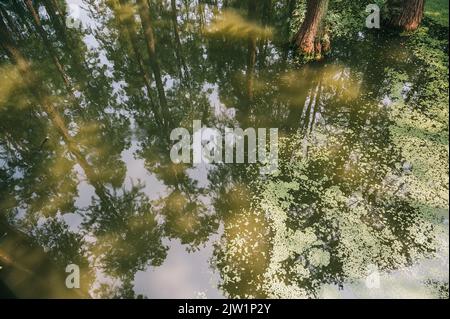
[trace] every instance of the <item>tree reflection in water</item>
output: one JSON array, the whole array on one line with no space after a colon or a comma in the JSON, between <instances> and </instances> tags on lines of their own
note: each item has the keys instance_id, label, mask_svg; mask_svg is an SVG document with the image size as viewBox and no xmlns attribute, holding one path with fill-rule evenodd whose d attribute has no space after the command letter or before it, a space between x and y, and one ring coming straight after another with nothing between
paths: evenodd
<instances>
[{"instance_id":1,"label":"tree reflection in water","mask_svg":"<svg viewBox=\"0 0 450 319\"><path fill-rule=\"evenodd\" d=\"M396 50L395 39L371 39L377 35L368 32L363 39L337 42L331 56L324 62L297 67L285 42L294 1L130 1L122 0L82 1L89 10L87 29L66 28L64 1L7 1L1 6L0 107L0 260L0 281L6 284L15 296L109 297L142 298L135 289L137 272L163 267L173 240L178 240L189 253L205 250L210 252L209 261L221 294L227 297L321 297L325 286L341 285L364 279L372 266L384 273L412 265L436 254L442 244L440 219L423 211L449 208L446 200L430 198L418 204L408 187L410 169L394 132L398 125L390 109L380 102L394 93L396 83L389 68L406 77L414 86L405 101L421 92L408 50ZM195 118L209 127L277 127L280 131L280 169L277 175L261 176L257 164L212 164L198 167L170 162L170 130L176 127L189 127ZM81 294L75 295L60 285L54 289L49 284L64 277L63 268L72 262L82 267ZM131 164L123 155L132 148L134 158L145 163L142 180L129 180ZM164 186L159 195L143 180L150 175ZM432 186L435 194L449 189L447 184ZM26 273L23 283L16 279Z\"/></svg>"}]
</instances>

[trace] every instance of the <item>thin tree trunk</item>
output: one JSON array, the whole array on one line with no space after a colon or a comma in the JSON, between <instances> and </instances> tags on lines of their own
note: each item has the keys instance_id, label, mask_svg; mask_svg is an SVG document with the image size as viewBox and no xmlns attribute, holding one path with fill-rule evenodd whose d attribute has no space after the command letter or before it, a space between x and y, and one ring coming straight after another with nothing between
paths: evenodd
<instances>
[{"instance_id":1,"label":"thin tree trunk","mask_svg":"<svg viewBox=\"0 0 450 319\"><path fill-rule=\"evenodd\" d=\"M125 32L128 39L132 48L135 58L137 61L142 78L146 88L148 97L150 101L151 105L155 118L158 123L162 124L161 118L152 98L153 94L152 95L153 91L151 87L151 77L147 70L145 66L144 60L138 46L138 39L137 39L133 16L122 19L114 4L113 5L113 10L119 22L125 24ZM127 0L119 0L121 6L127 5Z\"/></svg>"},{"instance_id":2,"label":"thin tree trunk","mask_svg":"<svg viewBox=\"0 0 450 319\"><path fill-rule=\"evenodd\" d=\"M390 15L390 19L389 24L394 27L399 28L403 30L410 31L414 30L418 28L422 20L424 11L424 0L388 0L388 8Z\"/></svg>"},{"instance_id":3,"label":"thin tree trunk","mask_svg":"<svg viewBox=\"0 0 450 319\"><path fill-rule=\"evenodd\" d=\"M285 0L287 1L286 5L285 24L285 34L289 34L290 32L290 21L291 21L294 10L295 10L296 0ZM283 45L282 58L283 64L286 64L289 56L290 48L290 43L288 42Z\"/></svg>"},{"instance_id":4,"label":"thin tree trunk","mask_svg":"<svg viewBox=\"0 0 450 319\"><path fill-rule=\"evenodd\" d=\"M1 5L0 7L0 16L3 16L6 20L11 31L19 37L19 39L23 39L22 38L21 34L16 24L11 18L6 11Z\"/></svg>"},{"instance_id":5,"label":"thin tree trunk","mask_svg":"<svg viewBox=\"0 0 450 319\"><path fill-rule=\"evenodd\" d=\"M176 45L176 53L180 66L180 71L183 76L183 70L185 74L187 71L186 65L182 52L182 47L179 34L177 18L176 0L171 0L171 17L174 30L175 41Z\"/></svg>"},{"instance_id":6,"label":"thin tree trunk","mask_svg":"<svg viewBox=\"0 0 450 319\"><path fill-rule=\"evenodd\" d=\"M296 45L300 53L308 55L315 55L320 58L323 50L329 49L329 45L326 43L322 51L322 44L323 27L322 22L326 14L329 0L307 0L307 7L304 21L294 39Z\"/></svg>"},{"instance_id":7,"label":"thin tree trunk","mask_svg":"<svg viewBox=\"0 0 450 319\"><path fill-rule=\"evenodd\" d=\"M256 38L254 35L250 35L248 39L248 46L247 67L247 95L249 103L253 102L254 94L254 73L256 58Z\"/></svg>"},{"instance_id":8,"label":"thin tree trunk","mask_svg":"<svg viewBox=\"0 0 450 319\"><path fill-rule=\"evenodd\" d=\"M20 51L15 45L12 39L8 33L2 19L0 19L0 45L6 52L11 61L16 64L25 84L29 89L31 94L35 98L37 103L42 106L45 112L49 116L50 120L62 137L69 150L75 158L77 162L82 168L86 175L90 183L94 186L96 193L101 199L109 202L109 194L107 190L100 182L98 176L95 171L72 138L70 134L64 119L53 105L43 93L45 90L42 86L42 81L39 80L36 75L31 69L30 65Z\"/></svg>"},{"instance_id":9,"label":"thin tree trunk","mask_svg":"<svg viewBox=\"0 0 450 319\"><path fill-rule=\"evenodd\" d=\"M33 31L33 30L30 25L28 19L27 21L26 13L25 9L19 1L13 1L13 5L14 11L19 17L19 21L20 20L22 24L29 33L32 33Z\"/></svg>"},{"instance_id":10,"label":"thin tree trunk","mask_svg":"<svg viewBox=\"0 0 450 319\"><path fill-rule=\"evenodd\" d=\"M66 9L64 5L61 7L57 0L50 0L53 4L54 7L59 15L62 17L66 16L67 12L66 13Z\"/></svg>"},{"instance_id":11,"label":"thin tree trunk","mask_svg":"<svg viewBox=\"0 0 450 319\"><path fill-rule=\"evenodd\" d=\"M50 19L55 30L57 38L61 41L66 48L65 52L66 51L70 57L73 65L73 69L79 70L82 77L81 81L78 82L78 87L84 88L90 84L87 78L87 74L91 72L83 72L89 69L88 64L83 54L78 50L76 46L77 44L76 33L69 32L65 23L66 10L61 10L60 6L56 0L43 0L43 3L48 13L49 13Z\"/></svg>"},{"instance_id":12,"label":"thin tree trunk","mask_svg":"<svg viewBox=\"0 0 450 319\"><path fill-rule=\"evenodd\" d=\"M247 81L247 95L249 106L252 102L254 97L254 72L256 60L256 53L257 43L255 34L249 34L248 39L247 67L247 75L246 73ZM257 5L256 0L249 0L248 5L248 16L249 20L255 20L256 16Z\"/></svg>"},{"instance_id":13,"label":"thin tree trunk","mask_svg":"<svg viewBox=\"0 0 450 319\"><path fill-rule=\"evenodd\" d=\"M59 36L65 44L67 37L64 26L64 22L62 19L62 17L57 10L58 10L55 6L53 1L49 0L44 0L43 2L47 12L48 12L51 21L55 29Z\"/></svg>"},{"instance_id":14,"label":"thin tree trunk","mask_svg":"<svg viewBox=\"0 0 450 319\"><path fill-rule=\"evenodd\" d=\"M149 57L150 66L153 72L155 80L162 111L165 120L168 121L169 119L167 106L167 102L165 94L164 87L162 81L160 68L158 63L155 48L155 43L153 31L151 23L150 14L148 3L144 0L138 0L136 1L138 8L139 16L140 16L145 38L148 53Z\"/></svg>"},{"instance_id":15,"label":"thin tree trunk","mask_svg":"<svg viewBox=\"0 0 450 319\"><path fill-rule=\"evenodd\" d=\"M25 0L26 5L28 9L32 15L37 29L46 47L49 51L51 57L55 65L63 80L68 91L74 96L74 91L69 79L69 78L64 70L63 66L58 57L54 49L52 44L47 37L46 33L42 26L40 18L33 5L32 0Z\"/></svg>"}]
</instances>

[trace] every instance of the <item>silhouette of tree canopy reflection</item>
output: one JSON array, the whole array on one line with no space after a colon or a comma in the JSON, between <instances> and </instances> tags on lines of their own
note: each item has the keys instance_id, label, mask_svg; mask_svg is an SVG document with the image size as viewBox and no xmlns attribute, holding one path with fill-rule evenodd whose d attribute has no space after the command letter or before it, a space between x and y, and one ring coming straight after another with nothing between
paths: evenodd
<instances>
[{"instance_id":1,"label":"silhouette of tree canopy reflection","mask_svg":"<svg viewBox=\"0 0 450 319\"><path fill-rule=\"evenodd\" d=\"M115 277L133 278L134 274L139 270L144 270L149 264L159 266L165 258L167 248L161 244L162 230L156 219L156 214L152 212L152 207L148 199L141 191L142 185L134 185L130 191L122 189L111 194L109 201L93 200L93 205L89 206L84 214L83 228L96 238L91 248L96 260L96 264L102 268L105 272Z\"/></svg>"}]
</instances>

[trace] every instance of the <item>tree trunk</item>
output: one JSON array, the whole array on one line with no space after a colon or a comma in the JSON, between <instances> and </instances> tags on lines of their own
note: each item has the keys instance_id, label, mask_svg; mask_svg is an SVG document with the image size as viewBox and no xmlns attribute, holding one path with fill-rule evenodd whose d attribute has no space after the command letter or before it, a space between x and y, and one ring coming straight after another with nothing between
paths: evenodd
<instances>
[{"instance_id":1,"label":"tree trunk","mask_svg":"<svg viewBox=\"0 0 450 319\"><path fill-rule=\"evenodd\" d=\"M150 101L150 103L155 119L158 124L163 124L157 106L154 102L153 97L153 91L151 87L151 78L150 74L145 66L144 60L138 46L138 41L134 17L134 15L126 18L122 17L118 9L122 6L127 6L127 0L119 0L119 3L116 4L112 3L112 9L120 26L124 25L123 31L130 44L136 60L138 64L141 75L146 88L148 97Z\"/></svg>"},{"instance_id":2,"label":"tree trunk","mask_svg":"<svg viewBox=\"0 0 450 319\"><path fill-rule=\"evenodd\" d=\"M149 57L150 66L153 72L156 85L161 106L162 112L165 121L169 121L166 96L165 95L164 86L162 80L160 68L156 56L154 36L150 16L150 12L148 4L145 0L138 0L136 1L138 8L138 10L142 25L148 53Z\"/></svg>"},{"instance_id":3,"label":"tree trunk","mask_svg":"<svg viewBox=\"0 0 450 319\"><path fill-rule=\"evenodd\" d=\"M18 38L22 40L23 39L17 25L2 6L0 6L0 16L3 16L6 20L9 27L12 33L16 35Z\"/></svg>"},{"instance_id":4,"label":"tree trunk","mask_svg":"<svg viewBox=\"0 0 450 319\"><path fill-rule=\"evenodd\" d=\"M171 18L174 30L175 41L176 47L176 55L179 62L180 72L180 78L182 78L184 74L188 73L187 72L187 69L185 61L182 52L182 47L178 28L177 15L176 0L171 0Z\"/></svg>"},{"instance_id":5,"label":"tree trunk","mask_svg":"<svg viewBox=\"0 0 450 319\"><path fill-rule=\"evenodd\" d=\"M417 29L420 24L423 17L424 7L424 0L388 0L388 8L390 15L390 19L389 23L391 26L399 28L406 31L411 31Z\"/></svg>"},{"instance_id":6,"label":"tree trunk","mask_svg":"<svg viewBox=\"0 0 450 319\"><path fill-rule=\"evenodd\" d=\"M49 0L44 0L43 3L52 23L53 26L56 32L60 38L65 44L67 40L66 30L64 24L63 18L58 12L54 2Z\"/></svg>"},{"instance_id":7,"label":"tree trunk","mask_svg":"<svg viewBox=\"0 0 450 319\"><path fill-rule=\"evenodd\" d=\"M52 44L48 38L45 31L43 27L39 16L33 5L32 0L26 0L25 2L26 6L31 14L35 23L36 28L42 39L58 71L59 72L68 91L74 96L74 90L72 86L68 76L66 73L62 64L57 56Z\"/></svg>"},{"instance_id":8,"label":"tree trunk","mask_svg":"<svg viewBox=\"0 0 450 319\"><path fill-rule=\"evenodd\" d=\"M24 26L25 30L29 32L30 34L33 33L33 30L27 19L27 17L25 9L22 4L18 1L13 1L12 4L13 2L12 6L13 10L17 15L18 16L22 26Z\"/></svg>"},{"instance_id":9,"label":"tree trunk","mask_svg":"<svg viewBox=\"0 0 450 319\"><path fill-rule=\"evenodd\" d=\"M299 30L294 39L296 45L300 53L308 55L312 55L319 59L322 55L322 52L329 50L329 43L326 36L323 31L324 29L322 23L327 11L328 5L328 0L307 0L307 8L304 20Z\"/></svg>"},{"instance_id":10,"label":"tree trunk","mask_svg":"<svg viewBox=\"0 0 450 319\"><path fill-rule=\"evenodd\" d=\"M69 150L84 171L87 177L100 199L105 200L109 200L109 194L104 186L99 180L98 176L94 168L90 165L78 146L69 133L69 131L64 119L53 104L48 99L49 94L44 92L43 83L31 68L25 57L12 40L2 19L0 19L0 47L2 47L12 62L17 66L25 84L28 88L32 97L36 100L37 104L41 105L52 123L60 134L67 146Z\"/></svg>"},{"instance_id":11,"label":"tree trunk","mask_svg":"<svg viewBox=\"0 0 450 319\"><path fill-rule=\"evenodd\" d=\"M247 91L248 107L252 103L254 95L254 75L256 60L256 54L257 40L255 34L250 33L248 37L248 42L247 65ZM254 21L256 17L257 4L256 0L249 0L248 7L248 17L250 21Z\"/></svg>"}]
</instances>

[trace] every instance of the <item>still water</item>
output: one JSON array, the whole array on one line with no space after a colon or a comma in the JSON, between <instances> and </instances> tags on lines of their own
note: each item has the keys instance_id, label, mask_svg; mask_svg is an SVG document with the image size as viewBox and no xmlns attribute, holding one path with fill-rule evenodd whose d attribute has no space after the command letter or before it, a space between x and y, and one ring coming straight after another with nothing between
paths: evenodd
<instances>
[{"instance_id":1,"label":"still water","mask_svg":"<svg viewBox=\"0 0 450 319\"><path fill-rule=\"evenodd\" d=\"M244 2L212 1L151 1L151 10L142 12L127 1L73 1L82 6L66 21L52 1L47 1L33 14L10 7L1 10L2 18L15 13L13 27L2 28L3 46L10 45L0 56L0 277L16 296L75 297L63 287L65 266L76 263L81 269L81 285L77 297L215 298L254 297L273 298L434 297L441 284L448 281L448 142L418 134L411 137L411 118L420 121L412 102L422 80L410 52L394 38L363 31L352 39L334 43L332 54L323 61L299 66L289 45L289 1L261 1L254 12ZM170 131L177 127L191 128L193 120L201 120L206 127L279 128L279 169L276 174L260 175L258 164L174 164L170 158ZM408 153L408 145L422 154Z\"/></svg>"}]
</instances>

